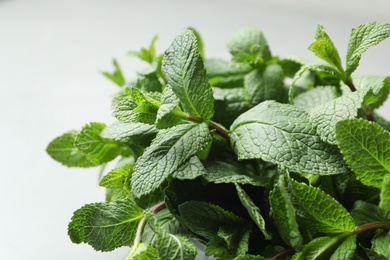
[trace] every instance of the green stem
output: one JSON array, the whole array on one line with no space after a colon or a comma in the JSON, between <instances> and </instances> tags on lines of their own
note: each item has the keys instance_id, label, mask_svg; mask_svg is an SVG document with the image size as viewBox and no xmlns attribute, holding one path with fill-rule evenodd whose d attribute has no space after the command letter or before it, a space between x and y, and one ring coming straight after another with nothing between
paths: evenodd
<instances>
[{"instance_id":1,"label":"green stem","mask_svg":"<svg viewBox=\"0 0 390 260\"><path fill-rule=\"evenodd\" d=\"M353 233L355 235L357 235L363 232L375 229L379 229L390 230L390 223L385 221L376 221L378 222L373 222L369 223L359 226L356 227Z\"/></svg>"},{"instance_id":2,"label":"green stem","mask_svg":"<svg viewBox=\"0 0 390 260\"><path fill-rule=\"evenodd\" d=\"M135 238L134 244L139 243L141 240L142 242L142 236L145 226L147 222L147 219L146 214L141 220L138 225ZM154 214L158 212L162 209L165 208L166 205L164 201L162 201L149 208L148 212Z\"/></svg>"},{"instance_id":3,"label":"green stem","mask_svg":"<svg viewBox=\"0 0 390 260\"><path fill-rule=\"evenodd\" d=\"M226 140L229 145L230 143L230 139L228 131L221 127L215 123L211 121L209 121L208 124L209 128L216 130L216 133L222 137ZM205 122L204 121L203 119L193 115L188 114L187 118L186 119L192 122L199 123Z\"/></svg>"}]
</instances>

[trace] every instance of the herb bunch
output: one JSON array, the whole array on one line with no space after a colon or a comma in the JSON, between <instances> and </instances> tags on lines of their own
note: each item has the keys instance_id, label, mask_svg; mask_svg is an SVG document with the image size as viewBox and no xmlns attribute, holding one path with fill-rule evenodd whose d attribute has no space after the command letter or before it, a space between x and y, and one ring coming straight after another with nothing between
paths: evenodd
<instances>
[{"instance_id":1,"label":"herb bunch","mask_svg":"<svg viewBox=\"0 0 390 260\"><path fill-rule=\"evenodd\" d=\"M129 53L149 63L148 68L139 73L134 81L127 83L118 64L114 59L114 71L103 73L121 88L113 100L113 116L118 120L111 125L95 122L87 124L78 131L70 131L54 139L46 149L52 158L69 167L93 167L106 164L115 159L115 167L101 178L100 186L107 188L106 201L86 205L75 211L67 231L73 243L87 243L97 250L107 252L123 246L131 247L125 259L195 259L198 253L194 241L206 245L205 253L218 259L252 260L269 258L276 259L390 259L390 123L374 111L386 101L390 88L390 78L382 76L361 76L353 74L366 50L390 36L390 24L373 22L357 26L351 33L344 67L337 49L322 25L317 26L314 42L308 47L322 61L307 62L295 57L281 58L273 55L262 32L256 28L244 27L227 40L227 47L232 56L230 61L204 58L202 38L195 29L187 29L179 33L165 53L157 55L155 49L156 36L148 48Z\"/></svg>"}]
</instances>

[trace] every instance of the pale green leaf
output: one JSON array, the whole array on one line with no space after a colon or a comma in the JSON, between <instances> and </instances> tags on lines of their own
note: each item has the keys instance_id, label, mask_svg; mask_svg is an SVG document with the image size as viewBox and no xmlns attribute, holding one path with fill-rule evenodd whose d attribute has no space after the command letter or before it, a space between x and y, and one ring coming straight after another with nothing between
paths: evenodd
<instances>
[{"instance_id":1,"label":"pale green leaf","mask_svg":"<svg viewBox=\"0 0 390 260\"><path fill-rule=\"evenodd\" d=\"M199 124L194 124L191 123L175 126L168 129L161 130L153 141L150 147L147 148L144 153L136 162L132 176L131 182L134 195L139 198L140 197L148 194L157 189L165 180L169 176L191 157L203 149L211 140L211 136L209 132L207 124L203 123Z\"/></svg>"},{"instance_id":2,"label":"pale green leaf","mask_svg":"<svg viewBox=\"0 0 390 260\"><path fill-rule=\"evenodd\" d=\"M331 65L337 68L342 75L343 71L343 70L340 57L337 49L332 41L328 35L325 31L324 27L322 25L318 25L317 28L315 36L315 41L309 46L309 50L313 51L315 55L322 59Z\"/></svg>"},{"instance_id":3,"label":"pale green leaf","mask_svg":"<svg viewBox=\"0 0 390 260\"><path fill-rule=\"evenodd\" d=\"M112 160L117 157L121 153L122 149L122 145L118 142L112 139L104 138L100 134L106 125L102 123L92 122L92 123L85 125L77 136L75 140L75 146L82 152L87 155L88 159L97 164L101 164Z\"/></svg>"},{"instance_id":4,"label":"pale green leaf","mask_svg":"<svg viewBox=\"0 0 390 260\"><path fill-rule=\"evenodd\" d=\"M337 88L333 86L320 86L313 89L311 89L305 92L298 95L294 98L294 105L308 112L312 109L316 107L324 104L333 100L337 98L338 96Z\"/></svg>"},{"instance_id":5,"label":"pale green leaf","mask_svg":"<svg viewBox=\"0 0 390 260\"><path fill-rule=\"evenodd\" d=\"M130 51L129 50L128 55L137 57L144 61L150 63L151 65L156 57L155 48L155 44L158 39L158 37L156 34L152 39L148 49L144 48L142 48L138 51Z\"/></svg>"},{"instance_id":6,"label":"pale green leaf","mask_svg":"<svg viewBox=\"0 0 390 260\"><path fill-rule=\"evenodd\" d=\"M311 121L313 125L317 126L317 132L320 136L323 141L335 145L336 143L336 134L335 130L336 126L336 123L342 120L356 117L358 113L358 110L361 106L361 98L358 92L349 92L349 93L334 99L316 107L309 112L309 116Z\"/></svg>"},{"instance_id":7,"label":"pale green leaf","mask_svg":"<svg viewBox=\"0 0 390 260\"><path fill-rule=\"evenodd\" d=\"M284 176L280 174L280 176L274 187L270 193L269 198L271 209L271 215L282 238L286 244L298 250L302 245L302 239L296 219L295 209L292 204L292 198L287 189L284 182Z\"/></svg>"},{"instance_id":8,"label":"pale green leaf","mask_svg":"<svg viewBox=\"0 0 390 260\"><path fill-rule=\"evenodd\" d=\"M276 64L268 65L263 71L258 70L254 70L246 75L244 79L244 88L246 92L249 105L253 106L263 101L268 100L280 100L283 87L284 87L284 75L281 66Z\"/></svg>"},{"instance_id":9,"label":"pale green leaf","mask_svg":"<svg viewBox=\"0 0 390 260\"><path fill-rule=\"evenodd\" d=\"M271 55L268 44L262 32L256 28L247 26L240 29L227 39L227 47L230 52L233 56L233 61L245 63L254 64L262 63L270 59Z\"/></svg>"},{"instance_id":10,"label":"pale green leaf","mask_svg":"<svg viewBox=\"0 0 390 260\"><path fill-rule=\"evenodd\" d=\"M307 173L326 175L340 173L346 171L346 167L342 157L337 148L322 141L316 132L316 128L311 123L306 112L294 106L286 104L282 104L271 101L265 101L249 110L238 117L231 126L231 135L232 146L237 155L240 160L247 159L259 159L284 166L292 170Z\"/></svg>"},{"instance_id":11,"label":"pale green leaf","mask_svg":"<svg viewBox=\"0 0 390 260\"><path fill-rule=\"evenodd\" d=\"M388 232L382 232L374 237L371 241L372 245L372 250L381 255L382 255L388 259L390 259L390 233Z\"/></svg>"},{"instance_id":12,"label":"pale green leaf","mask_svg":"<svg viewBox=\"0 0 390 260\"><path fill-rule=\"evenodd\" d=\"M243 188L241 188L238 184L234 185L236 186L237 193L242 204L246 209L250 217L262 233L266 239L266 240L270 240L271 239L271 235L267 232L266 228L266 224L264 219L260 212L259 208L253 201L245 191Z\"/></svg>"},{"instance_id":13,"label":"pale green leaf","mask_svg":"<svg viewBox=\"0 0 390 260\"><path fill-rule=\"evenodd\" d=\"M346 65L345 78L347 79L358 66L362 55L369 47L376 45L390 36L390 24L386 23L374 22L369 23L360 25L352 29L348 45L346 60Z\"/></svg>"},{"instance_id":14,"label":"pale green leaf","mask_svg":"<svg viewBox=\"0 0 390 260\"><path fill-rule=\"evenodd\" d=\"M75 146L74 143L76 138L79 133L78 131L70 131L56 138L50 142L45 151L55 160L61 163L66 166L71 167L92 167L98 165L87 158L88 157Z\"/></svg>"},{"instance_id":15,"label":"pale green leaf","mask_svg":"<svg viewBox=\"0 0 390 260\"><path fill-rule=\"evenodd\" d=\"M296 209L296 213L298 217L298 222L305 223L304 227L311 230L324 233L333 233L352 232L355 227L354 220L345 208L336 200L318 188L291 180L294 200L297 202Z\"/></svg>"},{"instance_id":16,"label":"pale green leaf","mask_svg":"<svg viewBox=\"0 0 390 260\"><path fill-rule=\"evenodd\" d=\"M73 243L86 243L92 246L95 250L102 251L111 251L118 247L129 246L133 243L138 223L143 217L143 209L139 208L132 200L118 200L110 202L87 204L75 212L68 227L68 233Z\"/></svg>"},{"instance_id":17,"label":"pale green leaf","mask_svg":"<svg viewBox=\"0 0 390 260\"><path fill-rule=\"evenodd\" d=\"M387 174L383 179L382 188L381 186L380 193L380 200L379 207L384 210L390 212L390 174Z\"/></svg>"},{"instance_id":18,"label":"pale green leaf","mask_svg":"<svg viewBox=\"0 0 390 260\"><path fill-rule=\"evenodd\" d=\"M158 131L155 126L138 122L124 123L119 121L110 125L103 129L100 135L105 138L113 139L125 143L135 143L142 144L150 142L154 138Z\"/></svg>"},{"instance_id":19,"label":"pale green leaf","mask_svg":"<svg viewBox=\"0 0 390 260\"><path fill-rule=\"evenodd\" d=\"M102 74L119 86L121 87L125 85L125 83L126 83L120 68L119 65L115 59L113 59L113 64L115 69L113 73L106 72L102 72Z\"/></svg>"},{"instance_id":20,"label":"pale green leaf","mask_svg":"<svg viewBox=\"0 0 390 260\"><path fill-rule=\"evenodd\" d=\"M390 174L390 133L375 123L370 122L362 119L348 119L337 123L336 128L336 139L341 150L348 165L364 185L381 188L384 176Z\"/></svg>"},{"instance_id":21,"label":"pale green leaf","mask_svg":"<svg viewBox=\"0 0 390 260\"><path fill-rule=\"evenodd\" d=\"M201 57L204 58L205 54L204 56L204 46L202 38L200 34L195 28L191 27L187 29L190 29L192 31L195 36L197 41L198 51Z\"/></svg>"},{"instance_id":22,"label":"pale green leaf","mask_svg":"<svg viewBox=\"0 0 390 260\"><path fill-rule=\"evenodd\" d=\"M134 244L130 251L123 260L159 260L161 259L158 254L157 250L150 246L150 245L140 242L142 243Z\"/></svg>"},{"instance_id":23,"label":"pale green leaf","mask_svg":"<svg viewBox=\"0 0 390 260\"><path fill-rule=\"evenodd\" d=\"M115 189L119 189L123 188L124 185L128 178L130 177L133 170L133 166L132 164L128 164L123 166L112 170L103 177L99 184L99 185L103 187Z\"/></svg>"},{"instance_id":24,"label":"pale green leaf","mask_svg":"<svg viewBox=\"0 0 390 260\"><path fill-rule=\"evenodd\" d=\"M201 56L199 54L196 37L191 30L185 30L175 38L172 44L166 52L163 59L162 68L163 73L168 83L180 101L184 111L198 117L208 120L214 115L214 106L212 90L208 80Z\"/></svg>"},{"instance_id":25,"label":"pale green leaf","mask_svg":"<svg viewBox=\"0 0 390 260\"><path fill-rule=\"evenodd\" d=\"M353 76L352 79L355 86L358 91L364 97L363 102L364 105L368 105L372 108L378 108L386 101L390 91L390 77L374 76Z\"/></svg>"},{"instance_id":26,"label":"pale green leaf","mask_svg":"<svg viewBox=\"0 0 390 260\"><path fill-rule=\"evenodd\" d=\"M206 174L206 170L205 170L203 165L197 156L193 156L190 158L180 166L179 166L177 170L172 173L172 177L182 180L191 180L204 175Z\"/></svg>"}]
</instances>

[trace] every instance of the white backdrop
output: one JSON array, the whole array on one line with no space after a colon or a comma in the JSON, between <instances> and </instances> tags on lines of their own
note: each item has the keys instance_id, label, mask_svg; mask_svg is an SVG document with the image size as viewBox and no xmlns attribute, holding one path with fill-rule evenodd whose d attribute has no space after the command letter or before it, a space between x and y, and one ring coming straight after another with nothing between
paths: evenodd
<instances>
[{"instance_id":1,"label":"white backdrop","mask_svg":"<svg viewBox=\"0 0 390 260\"><path fill-rule=\"evenodd\" d=\"M90 121L113 122L110 112L110 96L118 89L98 73L102 70L111 70L111 58L116 57L128 78L144 65L135 59L126 56L126 52L148 45L152 37L157 33L160 37L156 48L161 52L168 46L173 38L181 29L191 26L197 28L201 33L205 42L206 56L228 58L224 43L228 36L243 25L253 25L263 30L274 54L281 56L295 54L311 60L317 59L306 48L312 41L317 23L322 23L344 58L351 27L370 21L390 22L390 2L386 0L317 1L303 0L274 0L262 1L250 0L144 1L106 0L0 0L0 148L1 167L0 192L0 259L58 259L122 259L128 249L122 248L110 253L96 253L89 245L73 245L67 235L67 225L73 212L84 204L104 200L104 189L98 187L98 169L69 169L51 160L45 152L46 145L55 137L70 129L78 129ZM386 40L364 54L358 74L390 75L390 41ZM388 101L378 112L390 120L390 103Z\"/></svg>"}]
</instances>

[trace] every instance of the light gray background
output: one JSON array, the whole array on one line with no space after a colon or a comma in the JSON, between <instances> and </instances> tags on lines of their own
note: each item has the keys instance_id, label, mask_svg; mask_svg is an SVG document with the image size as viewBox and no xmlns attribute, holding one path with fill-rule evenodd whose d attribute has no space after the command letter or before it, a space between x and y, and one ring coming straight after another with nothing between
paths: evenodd
<instances>
[{"instance_id":1,"label":"light gray background","mask_svg":"<svg viewBox=\"0 0 390 260\"><path fill-rule=\"evenodd\" d=\"M161 36L156 46L159 52L163 51L178 32L188 26L196 27L204 38L207 57L230 58L224 46L227 37L241 26L252 25L263 30L274 54L281 56L295 54L311 60L317 59L306 48L312 41L317 23L322 23L344 58L350 29L362 23L373 21L390 22L390 2L386 0L325 1L283 0L256 1L252 0L143 1L105 0L0 0L0 156L1 160L0 199L0 259L122 259L128 249L122 248L111 253L97 253L89 246L72 244L67 235L67 225L74 210L85 204L104 200L104 189L98 187L98 169L68 169L50 159L45 152L46 145L55 137L70 129L78 129L88 122L95 121L110 123L113 119L110 114L110 96L118 89L98 73L102 70L111 70L111 58L118 58L127 77L131 77L137 69L143 68L144 64L126 56L126 52L148 45L151 38L157 33ZM357 74L390 75L390 41L386 41L365 53ZM390 105L388 101L378 112L390 120Z\"/></svg>"}]
</instances>

